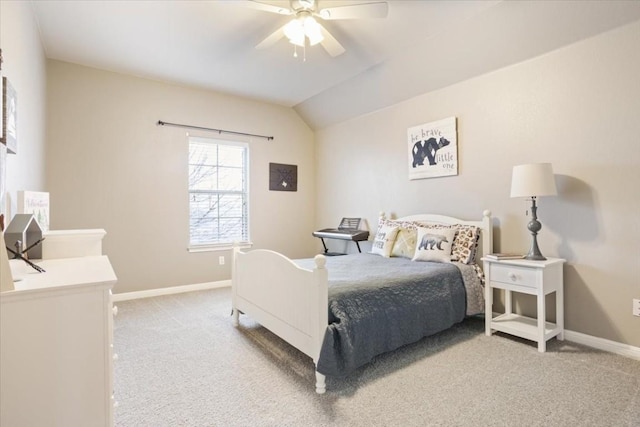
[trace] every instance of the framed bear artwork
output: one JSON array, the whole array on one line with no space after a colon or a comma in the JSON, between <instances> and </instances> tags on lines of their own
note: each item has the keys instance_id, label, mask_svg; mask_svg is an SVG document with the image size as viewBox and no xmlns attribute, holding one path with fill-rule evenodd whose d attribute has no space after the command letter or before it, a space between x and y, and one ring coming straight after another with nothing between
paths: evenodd
<instances>
[{"instance_id":1,"label":"framed bear artwork","mask_svg":"<svg viewBox=\"0 0 640 427\"><path fill-rule=\"evenodd\" d=\"M458 175L457 137L456 116L408 128L408 156L409 176L410 180Z\"/></svg>"}]
</instances>

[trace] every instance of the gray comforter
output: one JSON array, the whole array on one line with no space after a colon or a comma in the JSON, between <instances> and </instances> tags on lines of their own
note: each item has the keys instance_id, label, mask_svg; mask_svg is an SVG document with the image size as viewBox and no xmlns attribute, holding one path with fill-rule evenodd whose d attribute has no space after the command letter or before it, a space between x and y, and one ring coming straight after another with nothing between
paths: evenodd
<instances>
[{"instance_id":1,"label":"gray comforter","mask_svg":"<svg viewBox=\"0 0 640 427\"><path fill-rule=\"evenodd\" d=\"M324 375L341 376L349 374L378 355L417 341L426 336L440 332L463 320L466 312L466 293L460 269L453 264L426 262L416 262L403 258L383 258L377 255L363 253L327 258L327 267L329 274L329 321L316 370ZM296 260L297 264L305 268L313 268L313 260Z\"/></svg>"}]
</instances>

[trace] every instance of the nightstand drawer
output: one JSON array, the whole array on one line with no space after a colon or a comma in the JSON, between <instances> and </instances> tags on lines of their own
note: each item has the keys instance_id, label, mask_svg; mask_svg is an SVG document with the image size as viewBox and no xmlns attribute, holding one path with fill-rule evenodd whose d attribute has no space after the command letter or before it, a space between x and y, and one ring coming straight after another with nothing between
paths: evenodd
<instances>
[{"instance_id":1,"label":"nightstand drawer","mask_svg":"<svg viewBox=\"0 0 640 427\"><path fill-rule=\"evenodd\" d=\"M503 264L491 263L490 268L490 274L489 276L491 281L517 285L525 287L536 288L537 284L536 278L537 276L537 270L535 269L519 266Z\"/></svg>"}]
</instances>

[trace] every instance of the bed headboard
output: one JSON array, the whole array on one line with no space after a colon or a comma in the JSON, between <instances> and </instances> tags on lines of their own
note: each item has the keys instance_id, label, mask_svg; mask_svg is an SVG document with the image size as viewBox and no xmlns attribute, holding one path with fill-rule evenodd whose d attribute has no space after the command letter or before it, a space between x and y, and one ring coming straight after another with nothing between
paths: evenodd
<instances>
[{"instance_id":1,"label":"bed headboard","mask_svg":"<svg viewBox=\"0 0 640 427\"><path fill-rule=\"evenodd\" d=\"M458 224L470 225L479 227L480 231L480 239L478 243L478 248L476 254L476 262L481 265L480 259L485 255L493 252L493 229L491 213L488 209L483 212L482 219L475 221L464 220L448 216L433 214L420 214L407 216L396 219L402 221L408 221L425 222L449 225ZM382 212L380 216L385 216Z\"/></svg>"}]
</instances>

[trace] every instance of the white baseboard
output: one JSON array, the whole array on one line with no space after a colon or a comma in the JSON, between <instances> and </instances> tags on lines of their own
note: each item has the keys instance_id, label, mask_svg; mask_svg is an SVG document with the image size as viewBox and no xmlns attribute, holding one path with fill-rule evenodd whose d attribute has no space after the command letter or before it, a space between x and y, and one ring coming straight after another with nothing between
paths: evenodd
<instances>
[{"instance_id":1,"label":"white baseboard","mask_svg":"<svg viewBox=\"0 0 640 427\"><path fill-rule=\"evenodd\" d=\"M224 281L211 282L196 284L171 287L152 289L148 290L114 294L111 299L115 302L144 298L188 292L226 287L231 287L231 280L222 280Z\"/></svg>"},{"instance_id":2,"label":"white baseboard","mask_svg":"<svg viewBox=\"0 0 640 427\"><path fill-rule=\"evenodd\" d=\"M635 347L630 345L617 342L565 329L564 332L564 339L570 341L580 344L601 350L620 355L631 358L636 360L640 360L640 347ZM495 317L503 313L493 312L493 316Z\"/></svg>"},{"instance_id":3,"label":"white baseboard","mask_svg":"<svg viewBox=\"0 0 640 427\"><path fill-rule=\"evenodd\" d=\"M564 330L564 336L566 340L616 354L628 357L633 359L640 360L640 347L636 347L629 345L601 338L592 336L577 332L568 330Z\"/></svg>"}]
</instances>

